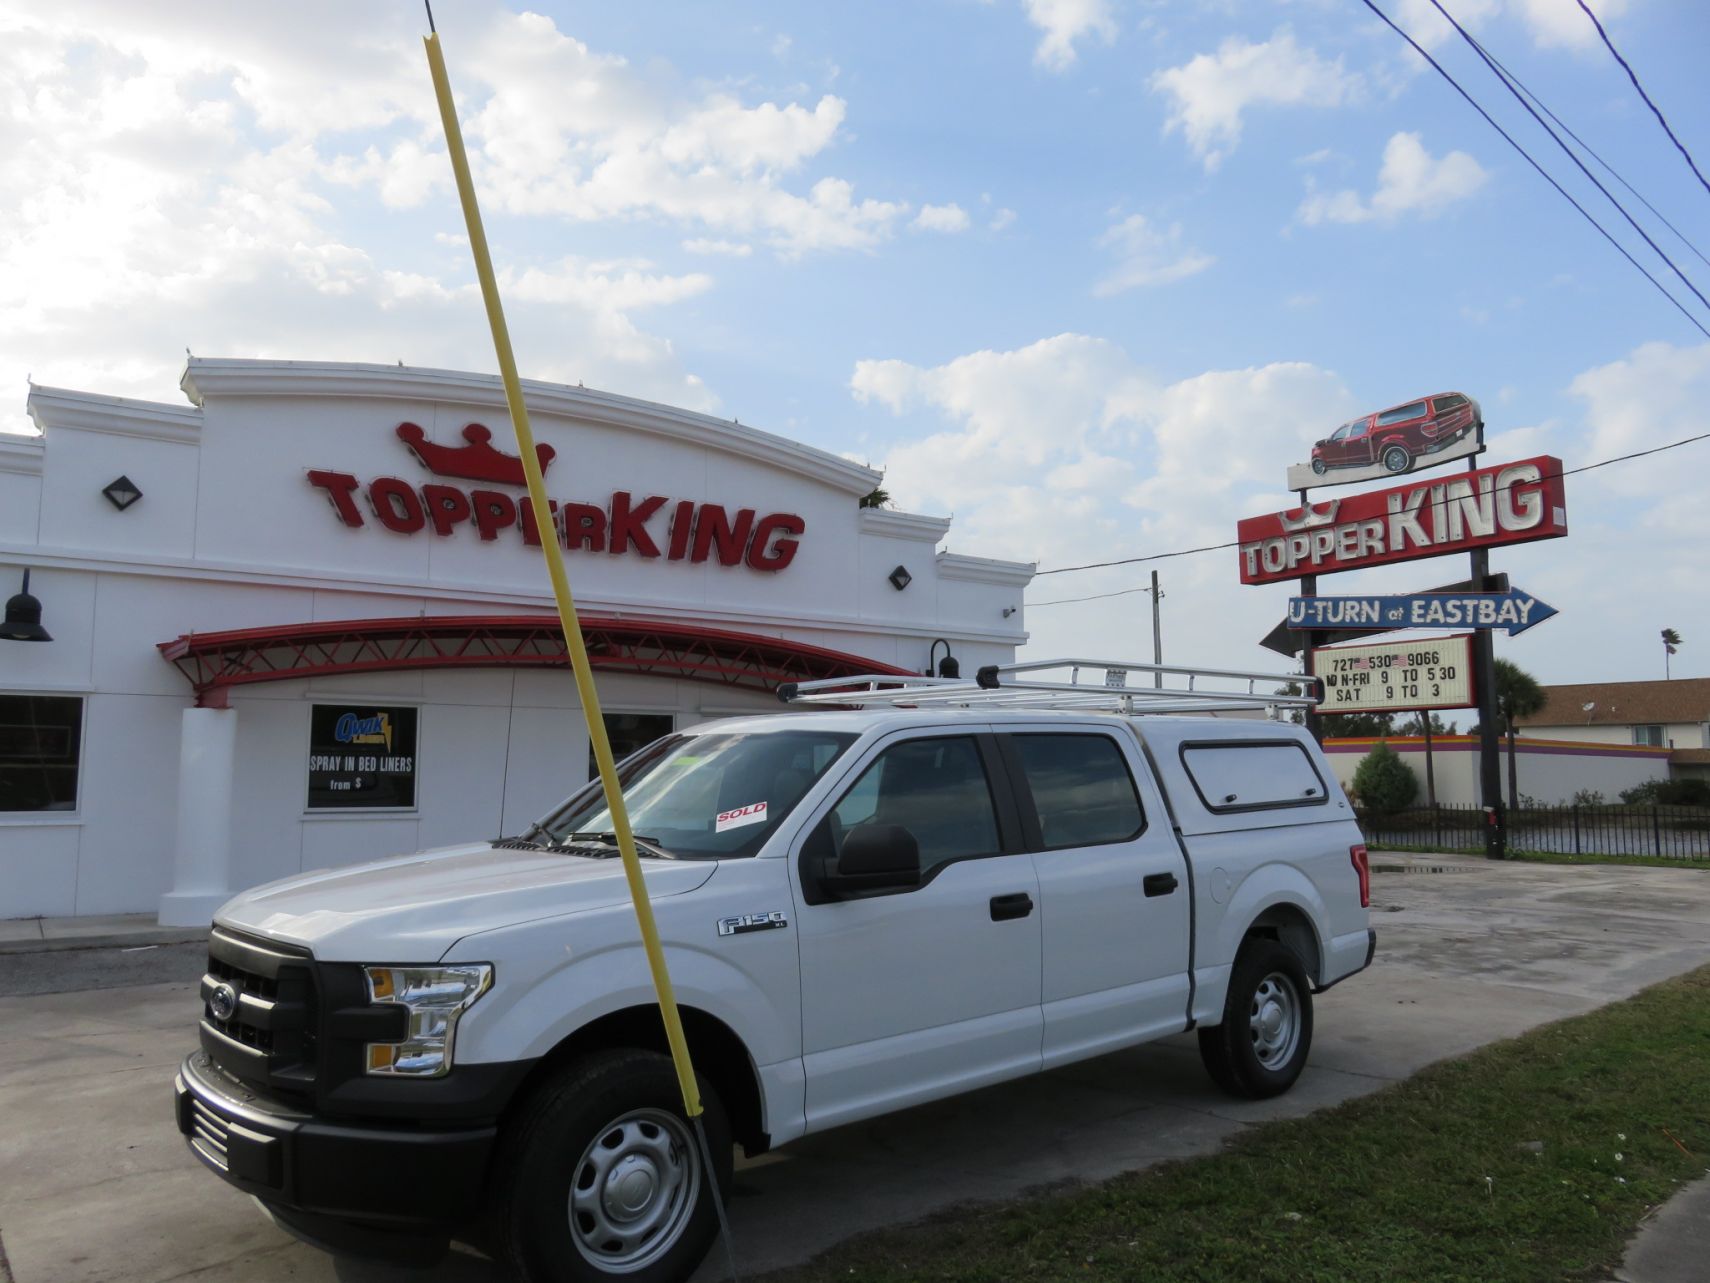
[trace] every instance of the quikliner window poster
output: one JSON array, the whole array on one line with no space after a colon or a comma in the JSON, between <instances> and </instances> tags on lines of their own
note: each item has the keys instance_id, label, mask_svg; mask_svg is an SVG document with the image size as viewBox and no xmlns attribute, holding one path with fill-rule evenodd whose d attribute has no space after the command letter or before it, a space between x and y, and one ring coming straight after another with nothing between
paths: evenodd
<instances>
[{"instance_id":1,"label":"quikliner window poster","mask_svg":"<svg viewBox=\"0 0 1710 1283\"><path fill-rule=\"evenodd\" d=\"M309 751L307 807L311 810L358 808L410 809L416 804L416 761L418 709L413 707L327 704L317 704L312 707Z\"/></svg>"}]
</instances>

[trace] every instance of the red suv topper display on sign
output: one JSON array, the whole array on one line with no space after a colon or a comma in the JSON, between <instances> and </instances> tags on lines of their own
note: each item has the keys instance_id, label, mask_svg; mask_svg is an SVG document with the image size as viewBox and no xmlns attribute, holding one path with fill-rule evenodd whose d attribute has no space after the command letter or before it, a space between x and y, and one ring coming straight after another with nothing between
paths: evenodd
<instances>
[{"instance_id":1,"label":"red suv topper display on sign","mask_svg":"<svg viewBox=\"0 0 1710 1283\"><path fill-rule=\"evenodd\" d=\"M1330 469L1379 466L1388 473L1407 472L1420 456L1436 453L1484 427L1478 402L1462 393L1450 392L1428 396L1347 422L1312 447L1310 465L1313 473L1323 477Z\"/></svg>"}]
</instances>

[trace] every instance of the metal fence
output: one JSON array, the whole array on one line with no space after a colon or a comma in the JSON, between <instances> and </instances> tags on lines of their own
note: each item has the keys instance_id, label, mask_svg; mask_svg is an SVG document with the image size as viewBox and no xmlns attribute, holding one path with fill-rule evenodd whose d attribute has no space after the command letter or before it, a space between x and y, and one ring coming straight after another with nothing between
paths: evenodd
<instances>
[{"instance_id":1,"label":"metal fence","mask_svg":"<svg viewBox=\"0 0 1710 1283\"><path fill-rule=\"evenodd\" d=\"M1532 806L1505 811L1509 848L1515 852L1598 855L1632 855L1682 859L1710 859L1710 806L1565 804L1554 806ZM1483 852L1486 820L1482 807L1468 806L1413 807L1387 816L1361 811L1358 817L1369 844L1375 847L1420 847L1434 850Z\"/></svg>"}]
</instances>

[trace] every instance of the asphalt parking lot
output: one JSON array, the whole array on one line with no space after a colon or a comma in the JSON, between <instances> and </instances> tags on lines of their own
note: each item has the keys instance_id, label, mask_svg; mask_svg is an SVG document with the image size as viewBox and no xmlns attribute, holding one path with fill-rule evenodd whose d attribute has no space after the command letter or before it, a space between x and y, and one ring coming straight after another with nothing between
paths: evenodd
<instances>
[{"instance_id":1,"label":"asphalt parking lot","mask_svg":"<svg viewBox=\"0 0 1710 1283\"><path fill-rule=\"evenodd\" d=\"M1373 880L1379 951L1373 969L1321 997L1310 1067L1291 1094L1263 1104L1230 1101L1209 1087L1190 1035L813 1138L739 1168L731 1221L744 1277L805 1259L864 1229L913 1220L958 1202L1008 1198L1043 1184L1102 1177L1214 1148L1240 1128L1371 1092L1434 1061L1600 1005L1710 961L1710 875L1688 870L1485 864L1477 860L1378 855ZM0 956L0 1283L343 1281L347 1283L496 1283L501 1273L477 1255L458 1254L431 1271L404 1271L327 1257L290 1239L188 1155L171 1121L170 1082L176 1063L194 1040L194 984L204 957L194 945L122 953L110 950Z\"/></svg>"}]
</instances>

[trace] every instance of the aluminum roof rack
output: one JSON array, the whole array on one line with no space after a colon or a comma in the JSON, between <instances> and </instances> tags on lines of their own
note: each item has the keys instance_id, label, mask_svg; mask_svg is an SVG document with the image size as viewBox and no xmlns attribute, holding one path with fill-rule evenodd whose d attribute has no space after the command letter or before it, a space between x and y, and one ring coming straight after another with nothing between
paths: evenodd
<instances>
[{"instance_id":1,"label":"aluminum roof rack","mask_svg":"<svg viewBox=\"0 0 1710 1283\"><path fill-rule=\"evenodd\" d=\"M1072 709L1130 714L1248 711L1288 708L1313 709L1320 704L1323 690L1316 679L1295 674L1280 674L1067 657L982 667L973 680L925 676L861 675L785 684L777 689L783 703L866 707L986 707L1052 710ZM1185 685L1129 685L1130 675L1185 679ZM1294 683L1306 692L1299 695L1275 694L1269 688ZM1034 675L1069 669L1069 680L1039 678Z\"/></svg>"}]
</instances>

